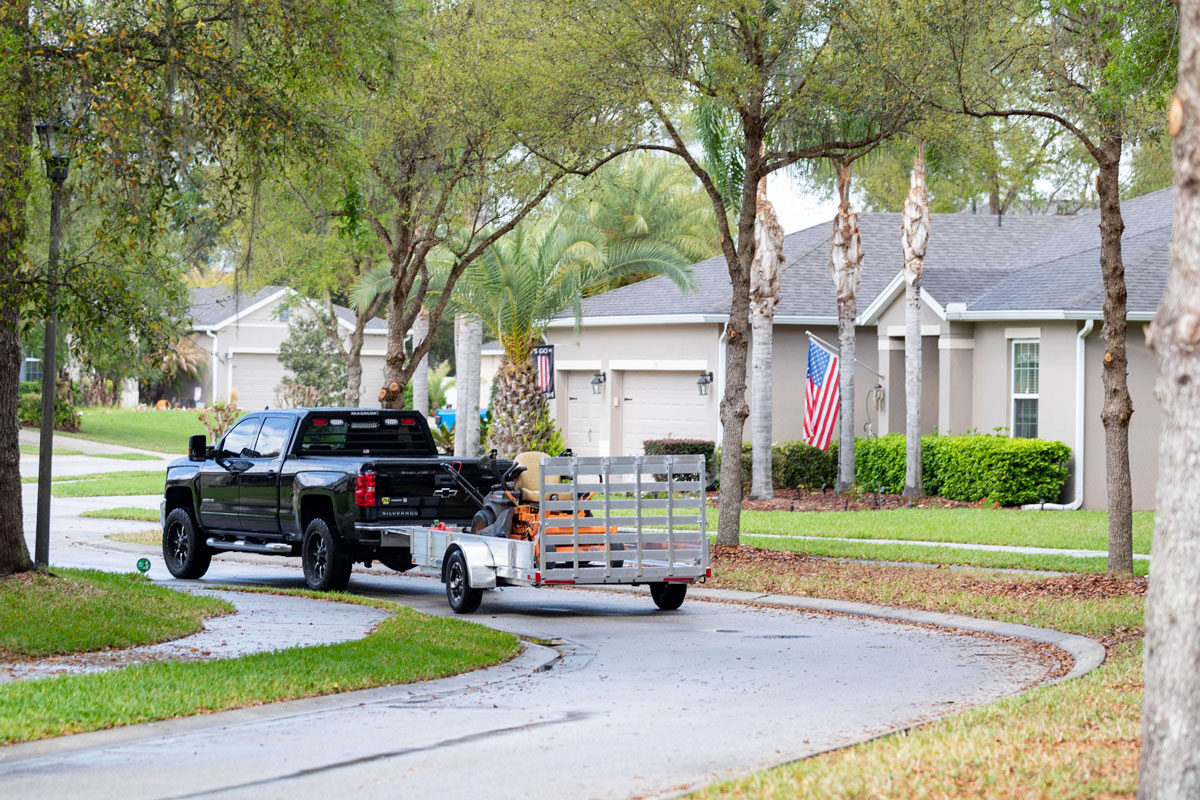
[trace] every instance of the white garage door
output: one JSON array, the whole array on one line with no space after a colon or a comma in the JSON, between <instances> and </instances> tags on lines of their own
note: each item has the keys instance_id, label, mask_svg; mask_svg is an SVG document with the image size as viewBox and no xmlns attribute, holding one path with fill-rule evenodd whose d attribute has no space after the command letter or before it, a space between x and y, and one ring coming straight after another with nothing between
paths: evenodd
<instances>
[{"instance_id":1,"label":"white garage door","mask_svg":"<svg viewBox=\"0 0 1200 800\"><path fill-rule=\"evenodd\" d=\"M266 354L248 354L234 352L232 356L232 378L231 385L237 392L237 402L239 407L246 410L260 410L267 406L278 407L274 390L286 373L274 355Z\"/></svg>"},{"instance_id":2,"label":"white garage door","mask_svg":"<svg viewBox=\"0 0 1200 800\"><path fill-rule=\"evenodd\" d=\"M709 412L709 403L714 401L710 396L700 396L696 383L698 375L692 372L625 372L622 402L622 455L643 455L643 442L648 439L677 438L693 438L711 440L715 434Z\"/></svg>"},{"instance_id":3,"label":"white garage door","mask_svg":"<svg viewBox=\"0 0 1200 800\"><path fill-rule=\"evenodd\" d=\"M594 395L591 387L592 373L580 371L558 372L558 392L567 391L567 419L563 429L566 436L567 445L576 455L585 456L608 455L600 452L600 440L603 429L604 395Z\"/></svg>"}]
</instances>

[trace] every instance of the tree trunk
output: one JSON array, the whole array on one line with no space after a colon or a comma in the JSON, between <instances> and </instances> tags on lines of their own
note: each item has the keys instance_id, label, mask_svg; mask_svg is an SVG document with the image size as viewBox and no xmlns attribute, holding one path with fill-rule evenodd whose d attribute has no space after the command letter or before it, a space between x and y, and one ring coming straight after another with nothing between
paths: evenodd
<instances>
[{"instance_id":1,"label":"tree trunk","mask_svg":"<svg viewBox=\"0 0 1200 800\"><path fill-rule=\"evenodd\" d=\"M919 145L912 176L911 187L903 209L902 222L902 246L904 254L904 277L906 285L905 331L906 463L906 475L903 495L907 497L919 497L923 495L921 454L920 414L922 382L920 317L921 306L920 291L923 274L923 259L927 250L930 220L928 195L925 184L925 170L923 158L923 145Z\"/></svg>"},{"instance_id":2,"label":"tree trunk","mask_svg":"<svg viewBox=\"0 0 1200 800\"><path fill-rule=\"evenodd\" d=\"M749 342L749 325L751 266L756 247L754 236L758 181L762 175L763 163L761 155L762 132L744 125L744 149L745 171L739 217L737 247L734 251L728 242L723 242L731 284L731 307L725 330L726 339L725 382L719 413L722 426L720 478L721 486L716 544L727 546L738 546L740 542L740 515L743 492L741 473L741 453L743 430L749 411L745 396Z\"/></svg>"},{"instance_id":3,"label":"tree trunk","mask_svg":"<svg viewBox=\"0 0 1200 800\"><path fill-rule=\"evenodd\" d=\"M480 357L482 339L482 325L478 320L468 315L458 315L455 319L456 357L457 413L454 439L456 456L473 457L479 453L480 422L479 417Z\"/></svg>"},{"instance_id":4,"label":"tree trunk","mask_svg":"<svg viewBox=\"0 0 1200 800\"><path fill-rule=\"evenodd\" d=\"M1105 458L1109 521L1108 570L1116 574L1132 574L1132 496L1129 457L1129 421L1134 409L1128 389L1126 342L1127 322L1127 292L1124 277L1121 240L1124 227L1120 206L1119 168L1122 140L1118 133L1101 137L1100 148L1104 155L1097 180L1100 209L1101 250L1100 262L1105 290L1103 332L1106 347L1102 367L1104 395L1101 417L1105 431Z\"/></svg>"},{"instance_id":5,"label":"tree trunk","mask_svg":"<svg viewBox=\"0 0 1200 800\"><path fill-rule=\"evenodd\" d=\"M1200 628L1200 505L1195 502L1194 487L1200 479L1200 112L1200 0L1181 0L1178 94L1168 116L1170 132L1175 135L1174 158L1176 179L1172 263L1167 289L1152 326L1150 339L1159 359L1156 393L1162 407L1154 540L1154 562L1146 609L1145 688L1142 712L1142 742L1138 795L1143 800L1200 797Z\"/></svg>"},{"instance_id":6,"label":"tree trunk","mask_svg":"<svg viewBox=\"0 0 1200 800\"><path fill-rule=\"evenodd\" d=\"M752 476L751 499L766 500L773 498L773 324L774 310L779 301L779 274L783 261L782 253L784 233L766 196L766 177L758 183L755 227L756 243L750 278L750 323L752 331L751 406Z\"/></svg>"},{"instance_id":7,"label":"tree trunk","mask_svg":"<svg viewBox=\"0 0 1200 800\"><path fill-rule=\"evenodd\" d=\"M361 353L362 343L361 338L357 343L353 342L348 350L347 371L346 404L351 407L359 406L362 380L362 372Z\"/></svg>"},{"instance_id":8,"label":"tree trunk","mask_svg":"<svg viewBox=\"0 0 1200 800\"><path fill-rule=\"evenodd\" d=\"M510 359L506 352L496 378L498 382L494 410L494 421L490 429L488 445L498 451L501 457L510 458L525 449L532 438L533 424L546 409L545 398L538 389L536 368L531 358L524 363L518 363Z\"/></svg>"},{"instance_id":9,"label":"tree trunk","mask_svg":"<svg viewBox=\"0 0 1200 800\"><path fill-rule=\"evenodd\" d=\"M428 388L428 358L427 354L421 357L412 378L413 392L413 408L424 415L430 414ZM429 313L426 309L422 308L415 320L412 329L412 337L414 350L429 337Z\"/></svg>"},{"instance_id":10,"label":"tree trunk","mask_svg":"<svg viewBox=\"0 0 1200 800\"><path fill-rule=\"evenodd\" d=\"M836 183L840 200L838 213L834 221L829 268L834 280L837 296L839 363L839 392L840 420L838 466L835 492L846 492L856 483L855 440L855 392L854 367L856 355L855 323L858 287L861 275L862 254L857 223L857 215L850 213L849 193L850 183L850 164L836 164Z\"/></svg>"},{"instance_id":11,"label":"tree trunk","mask_svg":"<svg viewBox=\"0 0 1200 800\"><path fill-rule=\"evenodd\" d=\"M0 33L5 45L0 51L0 73L7 75L9 84L0 96L0 184L6 188L0 200L0 499L0 576L32 568L24 536L20 476L17 410L21 349L17 331L20 297L16 279L22 268L26 225L26 205L32 128L29 104L28 24L29 3L18 1L0 5Z\"/></svg>"}]
</instances>

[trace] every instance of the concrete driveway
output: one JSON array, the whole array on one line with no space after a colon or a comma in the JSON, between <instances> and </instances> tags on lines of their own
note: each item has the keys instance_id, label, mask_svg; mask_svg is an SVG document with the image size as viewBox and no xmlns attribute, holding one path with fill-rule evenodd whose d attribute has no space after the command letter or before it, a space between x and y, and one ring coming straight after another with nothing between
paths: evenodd
<instances>
[{"instance_id":1,"label":"concrete driveway","mask_svg":"<svg viewBox=\"0 0 1200 800\"><path fill-rule=\"evenodd\" d=\"M1009 695L1044 679L1047 671L1014 642L861 618L688 600L679 612L657 612L647 594L513 588L487 593L475 621L541 641L515 663L455 678L140 726L0 749L0 780L6 798L73 796L126 798L347 796L351 797L522 798L554 795L584 798L668 797L682 789L788 761ZM104 531L143 524L78 519L56 500L53 563L129 570L138 554L105 544ZM401 602L432 614L450 614L438 582L375 570L353 576L351 589ZM302 583L297 561L239 557L216 559L205 581L297 586ZM151 577L167 575L157 557ZM32 508L27 508L27 532L32 533Z\"/></svg>"}]
</instances>

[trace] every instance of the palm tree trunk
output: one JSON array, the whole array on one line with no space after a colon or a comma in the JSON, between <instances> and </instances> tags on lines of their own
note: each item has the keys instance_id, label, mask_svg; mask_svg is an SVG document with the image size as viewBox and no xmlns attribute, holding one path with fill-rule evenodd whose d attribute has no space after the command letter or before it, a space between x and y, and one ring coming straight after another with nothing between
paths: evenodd
<instances>
[{"instance_id":1,"label":"palm tree trunk","mask_svg":"<svg viewBox=\"0 0 1200 800\"><path fill-rule=\"evenodd\" d=\"M1120 135L1110 134L1101 138L1100 147L1107 157L1100 164L1097 186L1100 204L1101 268L1105 290L1102 331L1106 346L1102 367L1104 395L1101 417L1105 431L1105 458L1109 517L1108 568L1109 573L1131 575L1133 571L1132 544L1132 497L1129 455L1129 422L1134 409L1128 388L1126 343L1127 321L1127 292L1124 277L1121 240L1124 228L1120 205L1119 169L1122 141Z\"/></svg>"},{"instance_id":2,"label":"palm tree trunk","mask_svg":"<svg viewBox=\"0 0 1200 800\"><path fill-rule=\"evenodd\" d=\"M413 405L414 409L425 415L429 415L428 372L428 357L426 353L418 363L412 379L413 389ZM415 320L412 329L413 343L414 349L429 337L429 313L426 309L422 308Z\"/></svg>"},{"instance_id":3,"label":"palm tree trunk","mask_svg":"<svg viewBox=\"0 0 1200 800\"><path fill-rule=\"evenodd\" d=\"M510 359L506 351L497 376L497 387L494 412L495 418L490 430L488 446L497 450L501 457L510 458L525 448L532 438L534 421L547 411L545 399L538 389L536 368L531 358L522 363Z\"/></svg>"},{"instance_id":4,"label":"palm tree trunk","mask_svg":"<svg viewBox=\"0 0 1200 800\"><path fill-rule=\"evenodd\" d=\"M764 500L773 498L773 320L775 308L779 301L779 274L783 261L782 253L784 234L766 194L766 177L758 182L756 202L755 253L751 266L750 289L750 322L752 333L751 366L751 409L752 472L751 499Z\"/></svg>"},{"instance_id":5,"label":"palm tree trunk","mask_svg":"<svg viewBox=\"0 0 1200 800\"><path fill-rule=\"evenodd\" d=\"M1161 403L1162 425L1160 432L1153 575L1146 602L1145 689L1142 711L1142 742L1138 792L1139 799L1200 797L1200 672L1195 668L1200 661L1200 508L1193 490L1200 478L1200 260L1200 91L1200 1L1188 0L1180 3L1180 46L1178 93L1168 115L1169 132L1175 136L1174 157L1176 179L1172 266L1165 294L1148 337L1157 352L1159 366L1156 393Z\"/></svg>"},{"instance_id":6,"label":"palm tree trunk","mask_svg":"<svg viewBox=\"0 0 1200 800\"><path fill-rule=\"evenodd\" d=\"M838 466L835 492L846 492L856 483L855 440L855 372L854 368L856 351L855 326L857 291L861 275L862 254L856 214L850 213L849 193L850 183L850 163L836 165L836 183L840 200L831 243L830 267L837 293L839 359L839 392L840 420Z\"/></svg>"},{"instance_id":7,"label":"palm tree trunk","mask_svg":"<svg viewBox=\"0 0 1200 800\"><path fill-rule=\"evenodd\" d=\"M458 409L455 428L455 455L466 457L478 455L480 429L479 416L480 352L482 341L482 324L471 315L457 315L455 320L457 405Z\"/></svg>"},{"instance_id":8,"label":"palm tree trunk","mask_svg":"<svg viewBox=\"0 0 1200 800\"><path fill-rule=\"evenodd\" d=\"M911 187L903 209L902 222L902 245L904 253L904 277L906 284L905 348L906 450L906 476L903 494L909 498L923 495L921 460L920 412L922 381L920 315L921 308L920 291L923 272L923 259L926 253L929 233L929 202L925 182L925 170L923 158L923 145L919 144L912 175Z\"/></svg>"}]
</instances>

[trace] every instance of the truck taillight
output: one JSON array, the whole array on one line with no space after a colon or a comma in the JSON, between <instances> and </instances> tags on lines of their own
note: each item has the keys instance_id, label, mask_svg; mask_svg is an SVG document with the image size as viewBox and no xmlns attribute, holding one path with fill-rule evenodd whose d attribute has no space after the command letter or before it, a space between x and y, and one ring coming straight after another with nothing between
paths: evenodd
<instances>
[{"instance_id":1,"label":"truck taillight","mask_svg":"<svg viewBox=\"0 0 1200 800\"><path fill-rule=\"evenodd\" d=\"M374 507L376 504L376 477L375 473L365 473L357 476L355 486L355 502L357 506L366 507Z\"/></svg>"}]
</instances>

